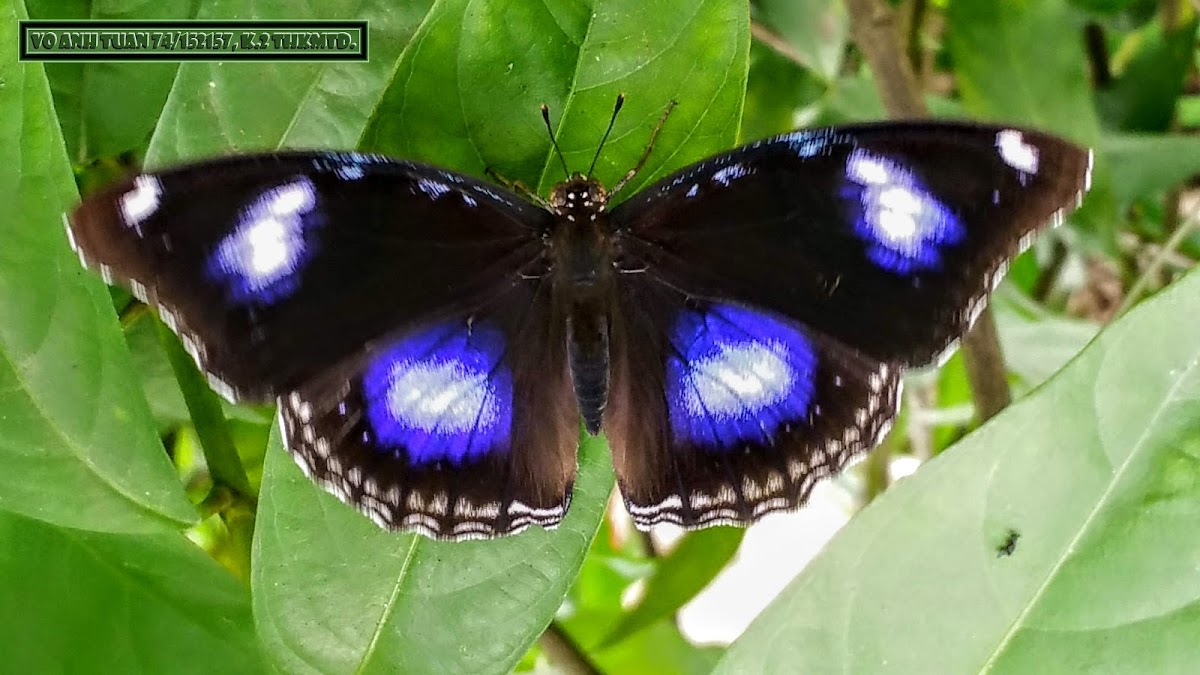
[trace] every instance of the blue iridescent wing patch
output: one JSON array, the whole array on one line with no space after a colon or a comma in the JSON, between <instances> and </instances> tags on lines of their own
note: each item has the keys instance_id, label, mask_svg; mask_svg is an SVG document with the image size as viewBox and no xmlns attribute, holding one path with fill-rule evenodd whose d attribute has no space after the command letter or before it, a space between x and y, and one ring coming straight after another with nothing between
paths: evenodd
<instances>
[{"instance_id":1,"label":"blue iridescent wing patch","mask_svg":"<svg viewBox=\"0 0 1200 675\"><path fill-rule=\"evenodd\" d=\"M485 323L448 322L421 330L392 343L373 356L362 375L362 387L367 423L375 443L400 455L414 467L443 461L455 465L475 460L492 453L507 453L511 445L512 376L505 358L507 346L501 331Z\"/></svg>"},{"instance_id":2,"label":"blue iridescent wing patch","mask_svg":"<svg viewBox=\"0 0 1200 675\"><path fill-rule=\"evenodd\" d=\"M746 442L767 443L787 425L805 419L812 403L818 364L812 343L799 328L769 314L727 304L713 304L705 310L683 310L675 318L670 332L671 351L666 363L666 392L672 436L677 442L684 442L718 451L738 451Z\"/></svg>"}]
</instances>

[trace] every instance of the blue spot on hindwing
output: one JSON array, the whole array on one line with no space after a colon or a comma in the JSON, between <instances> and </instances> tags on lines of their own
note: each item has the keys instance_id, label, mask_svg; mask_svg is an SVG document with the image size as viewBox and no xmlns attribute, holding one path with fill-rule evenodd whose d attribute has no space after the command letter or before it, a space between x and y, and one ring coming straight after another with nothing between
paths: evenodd
<instances>
[{"instance_id":1,"label":"blue spot on hindwing","mask_svg":"<svg viewBox=\"0 0 1200 675\"><path fill-rule=\"evenodd\" d=\"M512 376L504 362L505 342L503 334L485 323L447 322L408 335L380 351L365 369L362 379L362 393L365 403L367 421L378 445L405 456L413 466L444 460L457 464L509 449L511 429Z\"/></svg>"},{"instance_id":2,"label":"blue spot on hindwing","mask_svg":"<svg viewBox=\"0 0 1200 675\"><path fill-rule=\"evenodd\" d=\"M770 444L786 424L803 424L814 394L817 358L809 339L793 324L768 313L726 304L715 304L703 310L683 310L675 319L669 338L674 349L666 364L667 400L671 429L675 439L715 450L733 450L746 443Z\"/></svg>"}]
</instances>

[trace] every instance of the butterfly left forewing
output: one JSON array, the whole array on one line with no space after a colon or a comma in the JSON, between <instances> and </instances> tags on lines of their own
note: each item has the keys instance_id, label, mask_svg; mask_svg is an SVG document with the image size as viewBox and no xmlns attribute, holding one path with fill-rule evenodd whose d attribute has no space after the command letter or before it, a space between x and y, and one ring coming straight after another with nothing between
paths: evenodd
<instances>
[{"instance_id":1,"label":"butterfly left forewing","mask_svg":"<svg viewBox=\"0 0 1200 675\"><path fill-rule=\"evenodd\" d=\"M326 489L386 527L451 540L488 538L518 532L534 524L554 528L563 517L570 502L580 428L567 365L564 322L551 302L546 282L530 279L518 283L482 306L386 337L361 356L280 397L280 417L286 445L306 474Z\"/></svg>"},{"instance_id":2,"label":"butterfly left forewing","mask_svg":"<svg viewBox=\"0 0 1200 675\"><path fill-rule=\"evenodd\" d=\"M776 313L726 301L699 299L663 284L651 274L629 274L620 279L612 342L612 392L604 422L626 508L641 528L665 521L692 528L725 523L748 525L768 513L795 508L804 503L817 480L840 470L850 461L873 447L888 429L895 414L899 392L899 369L849 349L827 335Z\"/></svg>"}]
</instances>

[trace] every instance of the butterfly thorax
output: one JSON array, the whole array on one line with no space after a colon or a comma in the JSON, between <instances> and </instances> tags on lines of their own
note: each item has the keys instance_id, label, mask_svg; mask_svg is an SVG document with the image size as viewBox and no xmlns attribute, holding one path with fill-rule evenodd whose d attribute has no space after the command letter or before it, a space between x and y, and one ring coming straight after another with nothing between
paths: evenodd
<instances>
[{"instance_id":1,"label":"butterfly thorax","mask_svg":"<svg viewBox=\"0 0 1200 675\"><path fill-rule=\"evenodd\" d=\"M551 238L555 291L566 300L568 349L573 385L582 415L589 432L598 433L608 394L609 368L609 302L612 280L612 253L605 206L608 195L603 186L597 181L575 174L567 181L554 186L549 202L556 219Z\"/></svg>"}]
</instances>

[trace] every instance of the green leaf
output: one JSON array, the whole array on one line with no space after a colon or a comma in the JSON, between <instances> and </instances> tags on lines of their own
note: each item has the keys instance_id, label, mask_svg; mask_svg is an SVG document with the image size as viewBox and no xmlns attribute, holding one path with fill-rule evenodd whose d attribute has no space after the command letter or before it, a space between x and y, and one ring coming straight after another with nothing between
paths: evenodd
<instances>
[{"instance_id":1,"label":"green leaf","mask_svg":"<svg viewBox=\"0 0 1200 675\"><path fill-rule=\"evenodd\" d=\"M718 672L755 672L784 668L794 672L1003 673L1058 672L1192 672L1200 655L1200 575L1200 540L1188 535L1200 526L1200 276L1194 273L1138 307L1108 329L1056 377L885 494L863 512L795 580L730 649ZM1008 556L1002 549L1012 531L1019 537Z\"/></svg>"},{"instance_id":2,"label":"green leaf","mask_svg":"<svg viewBox=\"0 0 1200 675\"><path fill-rule=\"evenodd\" d=\"M700 3L681 0L649 6L637 0L599 1L593 7L567 2L506 5L502 14L492 5L457 0L437 3L403 54L362 138L362 147L480 173L486 165L533 185L561 180L537 108L546 100L568 163L581 172L592 159L618 92L628 97L596 172L610 182L636 163L655 123L672 98L680 102L663 129L641 181L734 143L746 78L749 29L746 8L712 0ZM607 456L594 441L581 450L580 471L568 520L555 532L534 531L496 542L445 544L387 533L321 492L280 456L268 458L255 549L255 600L260 629L274 659L283 669L378 670L413 672L504 671L513 667L549 622L579 570L612 486ZM460 636L481 633L488 639L464 642ZM356 573L346 574L345 562L353 560Z\"/></svg>"},{"instance_id":3,"label":"green leaf","mask_svg":"<svg viewBox=\"0 0 1200 675\"><path fill-rule=\"evenodd\" d=\"M1176 186L1193 176L1200 174L1200 137L1178 135L1120 134L1107 134L1102 139L1099 150L1111 172L1114 196L1119 204L1126 206L1141 198L1153 196Z\"/></svg>"},{"instance_id":4,"label":"green leaf","mask_svg":"<svg viewBox=\"0 0 1200 675\"><path fill-rule=\"evenodd\" d=\"M619 643L590 655L595 664L605 673L618 673L622 675L708 675L719 661L725 650L720 646L698 646L691 643L671 620L660 621ZM575 621L576 625L593 622L602 624L608 617L603 613L582 612Z\"/></svg>"},{"instance_id":5,"label":"green leaf","mask_svg":"<svg viewBox=\"0 0 1200 675\"><path fill-rule=\"evenodd\" d=\"M0 216L0 394L0 508L78 528L118 531L146 530L192 522L195 517L158 439L116 321L109 295L95 276L82 270L68 247L61 218L78 200L42 65L7 59L0 62L0 192L7 200ZM0 4L0 51L15 55L20 4Z\"/></svg>"},{"instance_id":6,"label":"green leaf","mask_svg":"<svg viewBox=\"0 0 1200 675\"><path fill-rule=\"evenodd\" d=\"M755 3L759 11L756 17L784 38L806 68L826 82L834 80L840 71L849 35L849 21L843 2L836 0L759 0Z\"/></svg>"},{"instance_id":7,"label":"green leaf","mask_svg":"<svg viewBox=\"0 0 1200 675\"><path fill-rule=\"evenodd\" d=\"M62 528L0 511L0 579L4 579L4 592L0 594L0 652L7 673L257 673L265 670L256 640L247 591L181 534L173 533L146 535L96 533Z\"/></svg>"},{"instance_id":8,"label":"green leaf","mask_svg":"<svg viewBox=\"0 0 1200 675\"><path fill-rule=\"evenodd\" d=\"M553 532L538 528L500 540L468 542L436 542L420 536L389 533L313 485L282 450L276 432L269 451L256 532L252 580L254 607L261 639L277 666L284 672L508 672L547 626L577 573L602 515L613 482L604 442L594 438L583 443L572 505L565 521Z\"/></svg>"},{"instance_id":9,"label":"green leaf","mask_svg":"<svg viewBox=\"0 0 1200 675\"><path fill-rule=\"evenodd\" d=\"M398 58L429 9L432 0L397 3L380 0L330 0L306 4L249 2L242 0L217 0L201 4L199 19L313 20L318 19L366 19L370 28L370 62L289 62L269 63L197 62L181 65L146 156L146 165L161 166L192 158L236 151L262 150L290 147L352 149Z\"/></svg>"},{"instance_id":10,"label":"green leaf","mask_svg":"<svg viewBox=\"0 0 1200 675\"><path fill-rule=\"evenodd\" d=\"M179 64L174 62L49 62L45 66L54 100L54 105L67 145L68 154L76 164L83 164L97 158L114 156L125 151L142 149L148 141L162 110ZM31 18L69 20L178 20L194 18L195 3L190 0L163 0L135 3L123 0L25 0Z\"/></svg>"},{"instance_id":11,"label":"green leaf","mask_svg":"<svg viewBox=\"0 0 1200 675\"><path fill-rule=\"evenodd\" d=\"M954 61L956 81L967 109L977 117L1029 124L1089 144L1098 139L1099 126L1089 87L1079 20L1063 0L1024 0L1012 2L992 2L988 0L952 0L946 11L946 45Z\"/></svg>"},{"instance_id":12,"label":"green leaf","mask_svg":"<svg viewBox=\"0 0 1200 675\"><path fill-rule=\"evenodd\" d=\"M543 102L549 106L558 141L571 171L586 171L609 119L618 92L628 97L596 167L595 176L610 186L638 161L653 127L672 99L679 103L663 128L646 168L624 191L628 196L658 175L734 145L740 119L747 72L749 38L747 8L713 0L648 3L631 0L598 0L592 5L564 0L545 3L488 4L454 0L436 4L404 58L361 141L361 147L396 155L431 160L441 165L480 175L488 167L543 191L563 179L537 108Z\"/></svg>"},{"instance_id":13,"label":"green leaf","mask_svg":"<svg viewBox=\"0 0 1200 675\"><path fill-rule=\"evenodd\" d=\"M746 95L746 110L741 124L740 139L750 141L792 131L797 125L798 112L818 100L826 88L816 77L779 54L755 41L751 46L750 57L750 73L748 79Z\"/></svg>"},{"instance_id":14,"label":"green leaf","mask_svg":"<svg viewBox=\"0 0 1200 675\"><path fill-rule=\"evenodd\" d=\"M604 645L612 645L664 619L669 619L708 585L733 558L739 547L745 532L744 528L718 527L688 533L669 554L658 560L654 572L647 580L642 598L636 607L626 615L604 640Z\"/></svg>"},{"instance_id":15,"label":"green leaf","mask_svg":"<svg viewBox=\"0 0 1200 675\"><path fill-rule=\"evenodd\" d=\"M1171 18L1174 27L1164 26L1165 17L1161 16L1126 37L1118 55L1123 57L1123 62L1114 62L1114 70L1119 70L1116 79L1096 94L1098 108L1108 126L1127 131L1165 132L1175 114L1176 102L1184 87L1184 81L1193 64L1197 23L1196 13L1188 3L1178 3L1176 7L1177 16Z\"/></svg>"}]
</instances>

